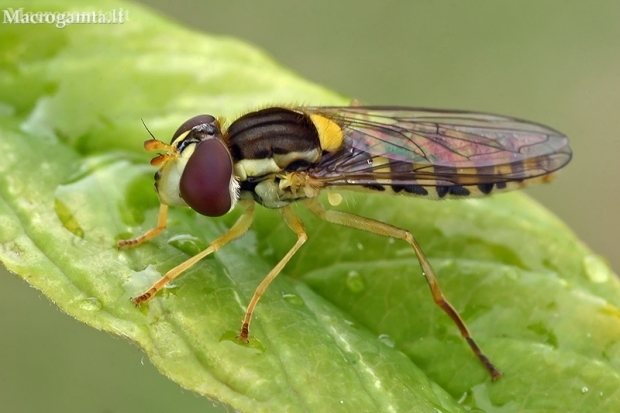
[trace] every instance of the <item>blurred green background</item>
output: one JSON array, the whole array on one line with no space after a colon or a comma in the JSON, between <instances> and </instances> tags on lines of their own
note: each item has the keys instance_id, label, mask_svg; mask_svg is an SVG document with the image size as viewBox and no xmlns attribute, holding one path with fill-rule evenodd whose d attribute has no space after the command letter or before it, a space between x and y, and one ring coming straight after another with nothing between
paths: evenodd
<instances>
[{"instance_id":1,"label":"blurred green background","mask_svg":"<svg viewBox=\"0 0 620 413\"><path fill-rule=\"evenodd\" d=\"M214 2L187 0L142 2L202 32L239 37L267 51L273 58L308 79L366 103L476 110L510 115L547 124L570 136L575 158L553 184L526 190L565 221L594 251L608 258L613 269L620 270L620 160L620 2L610 0L589 2L560 0L507 2L485 1L311 1L272 0L268 2L233 0ZM19 278L2 272L0 276L0 332L0 412L161 412L165 411L202 412L212 409L212 403L180 388L158 373L138 349L124 340L93 330L71 319ZM129 21L140 18L140 10L128 3ZM81 7L90 12L87 0Z\"/></svg>"}]
</instances>

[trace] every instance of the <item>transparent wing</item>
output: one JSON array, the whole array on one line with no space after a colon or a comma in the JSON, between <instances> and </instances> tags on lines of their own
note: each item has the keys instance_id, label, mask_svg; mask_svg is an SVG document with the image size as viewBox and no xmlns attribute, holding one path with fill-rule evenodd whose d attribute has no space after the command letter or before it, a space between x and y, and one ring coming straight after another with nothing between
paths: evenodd
<instances>
[{"instance_id":1,"label":"transparent wing","mask_svg":"<svg viewBox=\"0 0 620 413\"><path fill-rule=\"evenodd\" d=\"M349 107L305 107L300 109L307 113L325 116L335 122L343 129L345 145L342 149L324 156L308 173L328 184L373 184L385 182L407 185L469 185L521 181L550 174L568 163L572 155L566 136L559 132L543 125L517 119L482 113L407 108L403 107L374 107L353 106Z\"/></svg>"}]
</instances>

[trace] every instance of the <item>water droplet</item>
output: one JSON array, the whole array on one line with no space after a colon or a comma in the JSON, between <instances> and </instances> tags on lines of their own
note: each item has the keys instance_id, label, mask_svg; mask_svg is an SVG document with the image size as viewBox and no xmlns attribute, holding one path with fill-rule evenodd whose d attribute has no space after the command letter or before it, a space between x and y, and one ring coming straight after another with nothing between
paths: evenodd
<instances>
[{"instance_id":1,"label":"water droplet","mask_svg":"<svg viewBox=\"0 0 620 413\"><path fill-rule=\"evenodd\" d=\"M295 305L302 305L305 303L304 302L300 297L295 294L289 293L282 293L282 297L288 302Z\"/></svg>"},{"instance_id":2,"label":"water droplet","mask_svg":"<svg viewBox=\"0 0 620 413\"><path fill-rule=\"evenodd\" d=\"M257 337L250 336L249 342L247 343L237 339L239 332L237 331L228 330L220 337L219 341L220 343L227 342L231 342L236 345L250 349L254 350L258 353L265 353L265 348L261 341L256 338Z\"/></svg>"},{"instance_id":3,"label":"water droplet","mask_svg":"<svg viewBox=\"0 0 620 413\"><path fill-rule=\"evenodd\" d=\"M388 242L389 244L393 244L395 243L395 239L393 238L388 238Z\"/></svg>"},{"instance_id":4,"label":"water droplet","mask_svg":"<svg viewBox=\"0 0 620 413\"><path fill-rule=\"evenodd\" d=\"M587 255L583 260L583 265L587 275L592 282L597 283L603 283L607 281L611 275L611 269L607 261L602 257L598 255Z\"/></svg>"},{"instance_id":5,"label":"water droplet","mask_svg":"<svg viewBox=\"0 0 620 413\"><path fill-rule=\"evenodd\" d=\"M352 328L358 329L356 328L358 328L356 324L356 323L350 320L344 319L344 323L348 326Z\"/></svg>"},{"instance_id":6,"label":"water droplet","mask_svg":"<svg viewBox=\"0 0 620 413\"><path fill-rule=\"evenodd\" d=\"M536 321L538 322L533 322L527 325L527 329L539 335L540 339L544 340L548 344L557 348L558 346L558 339L555 333L552 328L551 328L545 323L541 321Z\"/></svg>"},{"instance_id":7,"label":"water droplet","mask_svg":"<svg viewBox=\"0 0 620 413\"><path fill-rule=\"evenodd\" d=\"M364 290L365 286L364 281L357 271L352 270L348 274L346 280L346 285L353 293L358 293Z\"/></svg>"},{"instance_id":8,"label":"water droplet","mask_svg":"<svg viewBox=\"0 0 620 413\"><path fill-rule=\"evenodd\" d=\"M143 271L133 271L131 276L129 278L123 285L126 298L134 297L141 294L163 275L161 274L154 265L148 265Z\"/></svg>"},{"instance_id":9,"label":"water droplet","mask_svg":"<svg viewBox=\"0 0 620 413\"><path fill-rule=\"evenodd\" d=\"M358 250L362 251L363 249L364 251L364 247L362 243L358 242L356 245Z\"/></svg>"},{"instance_id":10,"label":"water droplet","mask_svg":"<svg viewBox=\"0 0 620 413\"><path fill-rule=\"evenodd\" d=\"M330 191L327 195L328 197L328 201L332 206L336 206L340 205L343 199L341 195L339 193L335 193Z\"/></svg>"},{"instance_id":11,"label":"water droplet","mask_svg":"<svg viewBox=\"0 0 620 413\"><path fill-rule=\"evenodd\" d=\"M168 244L174 247L188 255L193 256L199 253L208 247L207 246L206 243L199 238L189 234L180 234L172 237L168 240Z\"/></svg>"},{"instance_id":12,"label":"water droplet","mask_svg":"<svg viewBox=\"0 0 620 413\"><path fill-rule=\"evenodd\" d=\"M80 301L78 304L79 308L86 311L100 311L103 305L102 304L97 298L93 297L89 297Z\"/></svg>"},{"instance_id":13,"label":"water droplet","mask_svg":"<svg viewBox=\"0 0 620 413\"><path fill-rule=\"evenodd\" d=\"M581 388L581 392L584 394L588 392L589 390L589 388L585 386Z\"/></svg>"},{"instance_id":14,"label":"water droplet","mask_svg":"<svg viewBox=\"0 0 620 413\"><path fill-rule=\"evenodd\" d=\"M262 256L269 257L273 257L275 254L275 249L271 246L269 246L266 248L261 252Z\"/></svg>"},{"instance_id":15,"label":"water droplet","mask_svg":"<svg viewBox=\"0 0 620 413\"><path fill-rule=\"evenodd\" d=\"M394 348L395 346L395 344L392 338L387 334L382 334L378 336L378 339L384 344L390 348Z\"/></svg>"}]
</instances>

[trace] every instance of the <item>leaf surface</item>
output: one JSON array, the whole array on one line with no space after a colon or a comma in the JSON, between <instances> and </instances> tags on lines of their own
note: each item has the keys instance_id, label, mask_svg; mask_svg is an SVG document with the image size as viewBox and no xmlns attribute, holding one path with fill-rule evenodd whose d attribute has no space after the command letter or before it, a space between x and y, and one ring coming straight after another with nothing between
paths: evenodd
<instances>
[{"instance_id":1,"label":"leaf surface","mask_svg":"<svg viewBox=\"0 0 620 413\"><path fill-rule=\"evenodd\" d=\"M257 284L296 241L277 212L260 208L250 233L192 268L146 305L136 308L128 301L169 269L189 258L230 227L240 211L220 219L208 219L185 209L172 209L165 234L135 249L118 251L116 240L139 234L155 225L158 203L152 188L153 169L140 145L148 136L141 123L141 117L155 136L165 141L184 120L201 112L231 118L249 109L275 103L346 104L347 100L301 79L273 63L265 54L237 41L190 32L133 5L131 19L122 25L70 25L61 30L49 25L7 25L0 34L0 262L41 291L71 316L96 328L124 336L140 345L159 369L182 386L243 411L409 411L422 412L611 411L620 404L620 312L620 283L602 259L588 251L559 220L521 194L507 194L485 199L439 202L397 197L346 195L341 209L410 229L432 261L444 292L465 319L477 341L506 376L493 384L448 317L435 307L412 250L406 244L321 222L298 208L311 238L264 295L255 313L249 346L235 340L244 310ZM72 10L71 1L31 1L32 10ZM123 3L97 0L90 5L105 10L123 7Z\"/></svg>"}]
</instances>

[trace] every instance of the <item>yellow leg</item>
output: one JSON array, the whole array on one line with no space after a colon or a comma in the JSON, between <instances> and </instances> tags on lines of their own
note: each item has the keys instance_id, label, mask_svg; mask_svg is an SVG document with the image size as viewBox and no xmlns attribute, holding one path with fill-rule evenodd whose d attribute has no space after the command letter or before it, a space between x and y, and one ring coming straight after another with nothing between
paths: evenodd
<instances>
[{"instance_id":1,"label":"yellow leg","mask_svg":"<svg viewBox=\"0 0 620 413\"><path fill-rule=\"evenodd\" d=\"M436 304L446 312L458 327L461 334L474 352L492 376L492 380L496 380L502 374L483 353L472 337L466 325L456 310L443 295L439 286L437 279L431 266L418 243L408 231L382 222L339 211L325 210L315 197L303 201L310 211L320 218L328 222L358 229L384 236L403 240L409 243L412 247L417 257L424 275L431 290L433 298Z\"/></svg>"},{"instance_id":2,"label":"yellow leg","mask_svg":"<svg viewBox=\"0 0 620 413\"><path fill-rule=\"evenodd\" d=\"M258 286L253 295L247 308L239 336L236 337L240 340L247 342L249 337L249 327L253 312L258 302L269 286L300 247L307 241L308 237L301 221L289 206L280 209L286 224L295 232L298 237L297 241L284 257L280 261L268 274Z\"/></svg>"},{"instance_id":3,"label":"yellow leg","mask_svg":"<svg viewBox=\"0 0 620 413\"><path fill-rule=\"evenodd\" d=\"M122 240L118 241L117 246L119 248L136 246L159 235L166 227L167 221L168 205L160 204L157 226L144 234L135 238L127 240Z\"/></svg>"},{"instance_id":4,"label":"yellow leg","mask_svg":"<svg viewBox=\"0 0 620 413\"><path fill-rule=\"evenodd\" d=\"M148 300L152 297L168 283L195 264L201 259L218 250L225 245L247 232L253 220L253 213L255 204L253 200L243 200L239 203L245 207L245 211L227 233L213 241L206 249L167 272L164 276L152 285L146 292L139 296L132 298L132 302L137 305Z\"/></svg>"}]
</instances>

